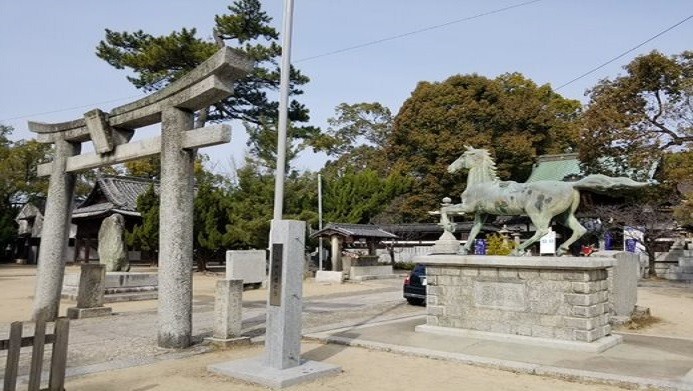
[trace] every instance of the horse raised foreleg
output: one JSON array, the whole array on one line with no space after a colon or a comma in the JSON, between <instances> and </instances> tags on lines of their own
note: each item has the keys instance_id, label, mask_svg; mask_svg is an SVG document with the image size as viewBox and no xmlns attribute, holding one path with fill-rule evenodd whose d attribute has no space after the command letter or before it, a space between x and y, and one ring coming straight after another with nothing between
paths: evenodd
<instances>
[{"instance_id":1,"label":"horse raised foreleg","mask_svg":"<svg viewBox=\"0 0 693 391\"><path fill-rule=\"evenodd\" d=\"M468 254L473 244L474 240L480 231L488 215L481 213L476 213L475 217L474 224L471 230L466 243L462 249L462 254Z\"/></svg>"}]
</instances>

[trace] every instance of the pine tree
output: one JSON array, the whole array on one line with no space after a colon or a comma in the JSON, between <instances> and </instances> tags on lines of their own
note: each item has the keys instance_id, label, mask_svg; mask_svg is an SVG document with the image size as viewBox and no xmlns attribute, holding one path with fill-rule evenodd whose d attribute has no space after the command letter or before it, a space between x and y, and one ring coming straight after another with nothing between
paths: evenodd
<instances>
[{"instance_id":1,"label":"pine tree","mask_svg":"<svg viewBox=\"0 0 693 391\"><path fill-rule=\"evenodd\" d=\"M233 119L238 119L251 124L260 125L278 116L278 103L270 98L272 92L278 90L280 75L278 60L281 54L281 47L278 42L278 32L270 24L272 20L262 9L260 0L236 0L228 8L229 14L215 15L214 41L198 38L196 28L183 28L168 35L154 36L141 30L134 32L118 32L107 29L105 38L96 48L96 55L117 69L127 69L134 74L126 78L138 88L148 92L161 89L193 69L217 51L220 46L228 45L237 49L256 62L255 68L244 78L235 83L233 95L203 111L198 114L198 127L205 120L216 122ZM305 122L309 120L308 109L296 100L292 100L289 105L289 119L293 122ZM290 93L295 96L303 93L300 87L310 80L293 67L290 76ZM304 133L309 137L315 134L316 128L307 127L305 132L296 132L300 136Z\"/></svg>"},{"instance_id":2,"label":"pine tree","mask_svg":"<svg viewBox=\"0 0 693 391\"><path fill-rule=\"evenodd\" d=\"M147 191L139 196L137 202L137 210L141 215L142 219L142 223L134 226L132 232L126 233L126 238L128 246L146 251L150 251L157 255L159 248L159 207L160 203L159 198L155 191L153 183ZM158 254L155 258L158 259Z\"/></svg>"}]
</instances>

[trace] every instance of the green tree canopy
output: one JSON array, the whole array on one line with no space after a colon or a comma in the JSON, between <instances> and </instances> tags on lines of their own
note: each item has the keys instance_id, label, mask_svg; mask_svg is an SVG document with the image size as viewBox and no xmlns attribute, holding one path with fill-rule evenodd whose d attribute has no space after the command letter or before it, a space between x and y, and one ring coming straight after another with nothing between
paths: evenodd
<instances>
[{"instance_id":1,"label":"green tree canopy","mask_svg":"<svg viewBox=\"0 0 693 391\"><path fill-rule=\"evenodd\" d=\"M508 73L492 79L474 74L453 76L442 82L420 82L400 110L395 119L393 131L387 141L386 153L395 168L415 179L415 183L411 193L402 200L400 212L404 221L419 221L427 217L427 211L437 209L443 197L456 197L463 191L466 173L452 175L447 173L447 168L464 150L465 145L488 148L496 159L499 177L523 182L529 176L534 157L542 154L563 153L576 147L578 135L577 122L581 107L578 101L566 99L553 91L549 85L539 86L519 73Z\"/></svg>"},{"instance_id":2,"label":"green tree canopy","mask_svg":"<svg viewBox=\"0 0 693 391\"><path fill-rule=\"evenodd\" d=\"M360 170L353 169L342 174L334 176L327 176L324 181L324 197L323 208L325 212L325 220L329 222L363 224L375 222L388 207L392 201L408 191L411 186L411 180L394 172L387 177L383 177L372 169Z\"/></svg>"},{"instance_id":3,"label":"green tree canopy","mask_svg":"<svg viewBox=\"0 0 693 391\"><path fill-rule=\"evenodd\" d=\"M107 30L105 39L96 48L96 55L118 69L129 69L134 75L127 78L138 88L148 91L154 91L163 88L197 66L218 50L219 45L230 45L256 61L256 66L249 75L235 83L233 95L218 103L198 115L198 123L203 119L214 121L237 119L259 125L263 124L263 118L276 118L278 114L278 102L273 99L273 92L278 89L280 73L277 60L281 54L281 48L278 42L278 32L270 24L272 20L262 9L260 0L236 0L228 7L229 13L215 16L215 41L198 38L196 28L183 28L168 35L154 36L140 30L132 33ZM307 122L309 118L307 107L293 99L289 106L289 119L294 122ZM293 96L302 94L301 86L310 80L299 71L292 68L290 78L290 91Z\"/></svg>"},{"instance_id":4,"label":"green tree canopy","mask_svg":"<svg viewBox=\"0 0 693 391\"><path fill-rule=\"evenodd\" d=\"M584 163L587 172L598 172L613 175L624 175L633 171L644 172L667 151L678 151L689 149L693 139L693 108L691 101L693 94L693 52L688 51L681 54L668 57L654 50L649 54L638 57L624 67L626 74L613 79L604 79L589 91L590 100L584 114L584 125L581 136L580 158Z\"/></svg>"},{"instance_id":5,"label":"green tree canopy","mask_svg":"<svg viewBox=\"0 0 693 391\"><path fill-rule=\"evenodd\" d=\"M51 149L50 144L41 144L34 140L28 140L10 141L9 137L14 129L5 125L0 125L0 173L1 171L0 201L8 204L23 202L35 197L45 196L48 183L47 178L39 178L36 174L37 165L49 160Z\"/></svg>"},{"instance_id":6,"label":"green tree canopy","mask_svg":"<svg viewBox=\"0 0 693 391\"><path fill-rule=\"evenodd\" d=\"M270 172L276 171L278 130L277 118L264 118L261 124L256 124L244 122L245 129L249 137L246 144L249 148L249 156L258 167ZM310 140L320 133L320 129L310 126L295 126L289 123L287 131L287 136L286 163L285 172L290 172L292 162L308 145L305 140Z\"/></svg>"},{"instance_id":7,"label":"green tree canopy","mask_svg":"<svg viewBox=\"0 0 693 391\"><path fill-rule=\"evenodd\" d=\"M247 249L251 248L262 249L267 248L269 236L270 222L273 217L274 189L275 181L274 174L269 172L252 160L248 160L244 166L238 170L237 182L229 194L228 215L229 223L226 228L225 238L230 248L239 249ZM291 172L285 180L284 217L288 219L296 219L306 221L311 226L317 226L317 179L315 174Z\"/></svg>"},{"instance_id":8,"label":"green tree canopy","mask_svg":"<svg viewBox=\"0 0 693 391\"><path fill-rule=\"evenodd\" d=\"M12 141L8 138L13 131L12 127L0 124L0 174L0 224L0 249L4 249L13 241L17 234L17 226L14 221L23 203L30 202L34 199L45 197L48 183L47 178L38 178L36 174L36 168L38 164L47 161L50 153L50 145L38 143L34 140L24 141L26 140Z\"/></svg>"},{"instance_id":9,"label":"green tree canopy","mask_svg":"<svg viewBox=\"0 0 693 391\"><path fill-rule=\"evenodd\" d=\"M328 119L329 128L323 133L311 140L311 144L316 151L325 151L329 157L336 159L326 162L326 173L338 174L350 169L373 169L385 174L389 169L382 151L392 130L393 118L390 109L376 102L370 103L363 102L352 104L342 103L335 108L335 116Z\"/></svg>"},{"instance_id":10,"label":"green tree canopy","mask_svg":"<svg viewBox=\"0 0 693 391\"><path fill-rule=\"evenodd\" d=\"M154 185L151 185L147 191L139 196L137 200L137 211L140 213L142 220L141 224L134 225L132 232L127 233L126 238L128 246L134 247L142 250L158 252L159 246L159 210L160 202L159 197L155 190Z\"/></svg>"},{"instance_id":11,"label":"green tree canopy","mask_svg":"<svg viewBox=\"0 0 693 391\"><path fill-rule=\"evenodd\" d=\"M679 152L666 154L664 161L664 168L665 180L671 192L680 196L680 202L676 203L674 207L674 216L679 224L691 227L693 227L693 150L688 150Z\"/></svg>"}]
</instances>

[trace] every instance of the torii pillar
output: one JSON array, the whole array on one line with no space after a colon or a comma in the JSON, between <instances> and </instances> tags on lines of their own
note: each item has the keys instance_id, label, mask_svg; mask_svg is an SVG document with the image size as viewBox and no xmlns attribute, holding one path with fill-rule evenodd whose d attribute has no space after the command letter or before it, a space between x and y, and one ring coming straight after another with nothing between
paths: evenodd
<instances>
[{"instance_id":1,"label":"torii pillar","mask_svg":"<svg viewBox=\"0 0 693 391\"><path fill-rule=\"evenodd\" d=\"M37 264L37 277L33 313L33 320L54 320L58 315L59 303L62 287L67 244L69 237L70 223L75 183L75 174L65 171L66 162L67 158L78 155L81 149L81 144L68 141L63 138L57 138L55 142L55 157L50 166L50 176L44 218L43 227L49 227L41 231L41 244Z\"/></svg>"},{"instance_id":2,"label":"torii pillar","mask_svg":"<svg viewBox=\"0 0 693 391\"><path fill-rule=\"evenodd\" d=\"M57 124L29 123L29 128L36 133L39 142L55 144L55 157L53 162L37 166L38 176L50 175L50 181L41 249L39 254L37 284L32 318L50 320L57 317L62 286L75 177L76 172L161 154L160 219L160 243L158 333L158 346L169 348L183 348L190 345L192 330L193 199L193 167L196 148L230 142L231 132L226 124L193 129L194 112L207 107L231 95L233 82L252 69L252 62L232 49L223 48L187 74L165 88L137 101L115 108L108 114L97 109L86 113L82 119ZM162 124L161 136L132 143L128 142L137 128L158 123ZM92 154L80 155L80 145L86 141L92 141L96 152Z\"/></svg>"}]
</instances>

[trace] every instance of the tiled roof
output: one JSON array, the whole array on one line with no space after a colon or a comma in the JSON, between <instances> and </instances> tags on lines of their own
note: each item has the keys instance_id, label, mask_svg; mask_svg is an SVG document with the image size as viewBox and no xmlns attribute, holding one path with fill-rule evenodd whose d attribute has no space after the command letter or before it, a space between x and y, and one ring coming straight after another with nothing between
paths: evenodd
<instances>
[{"instance_id":1,"label":"tiled roof","mask_svg":"<svg viewBox=\"0 0 693 391\"><path fill-rule=\"evenodd\" d=\"M542 180L551 180L562 181L571 180L570 178L578 179L584 176L577 153L566 153L566 154L538 156L532 172L526 182L534 182ZM649 169L641 170L629 169L621 174L630 177L644 177L648 179L652 179L659 165L657 160L650 165ZM612 158L606 157L599 159L600 163L606 167L615 169L618 167Z\"/></svg>"},{"instance_id":2,"label":"tiled roof","mask_svg":"<svg viewBox=\"0 0 693 391\"><path fill-rule=\"evenodd\" d=\"M159 192L159 184L154 181L142 178L138 178L118 176L105 176L98 178L94 187L86 199L73 213L73 218L87 217L99 215L111 211L129 215L139 215L136 209L137 205L137 198L146 191L154 183L155 192ZM102 198L106 198L105 203Z\"/></svg>"},{"instance_id":3,"label":"tiled roof","mask_svg":"<svg viewBox=\"0 0 693 391\"><path fill-rule=\"evenodd\" d=\"M443 234L443 227L437 223L409 223L407 224L395 224L379 225L380 228L388 232L392 232L400 236L405 236L409 234ZM474 224L472 221L460 221L455 223L455 233L465 232L469 232ZM486 223L483 227L484 231L494 232L500 229L494 224Z\"/></svg>"},{"instance_id":4,"label":"tiled roof","mask_svg":"<svg viewBox=\"0 0 693 391\"><path fill-rule=\"evenodd\" d=\"M563 181L566 177L573 176L579 176L582 171L580 167L580 163L577 153L567 153L569 154L553 155L545 155L537 157L537 161L530 176L525 182L534 182L544 180L548 180Z\"/></svg>"},{"instance_id":5,"label":"tiled roof","mask_svg":"<svg viewBox=\"0 0 693 391\"><path fill-rule=\"evenodd\" d=\"M367 224L353 224L331 223L321 230L316 232L311 235L312 237L327 236L334 233L340 234L344 236L349 236L355 238L378 238L393 239L398 237L391 233L386 231L375 225Z\"/></svg>"}]
</instances>

